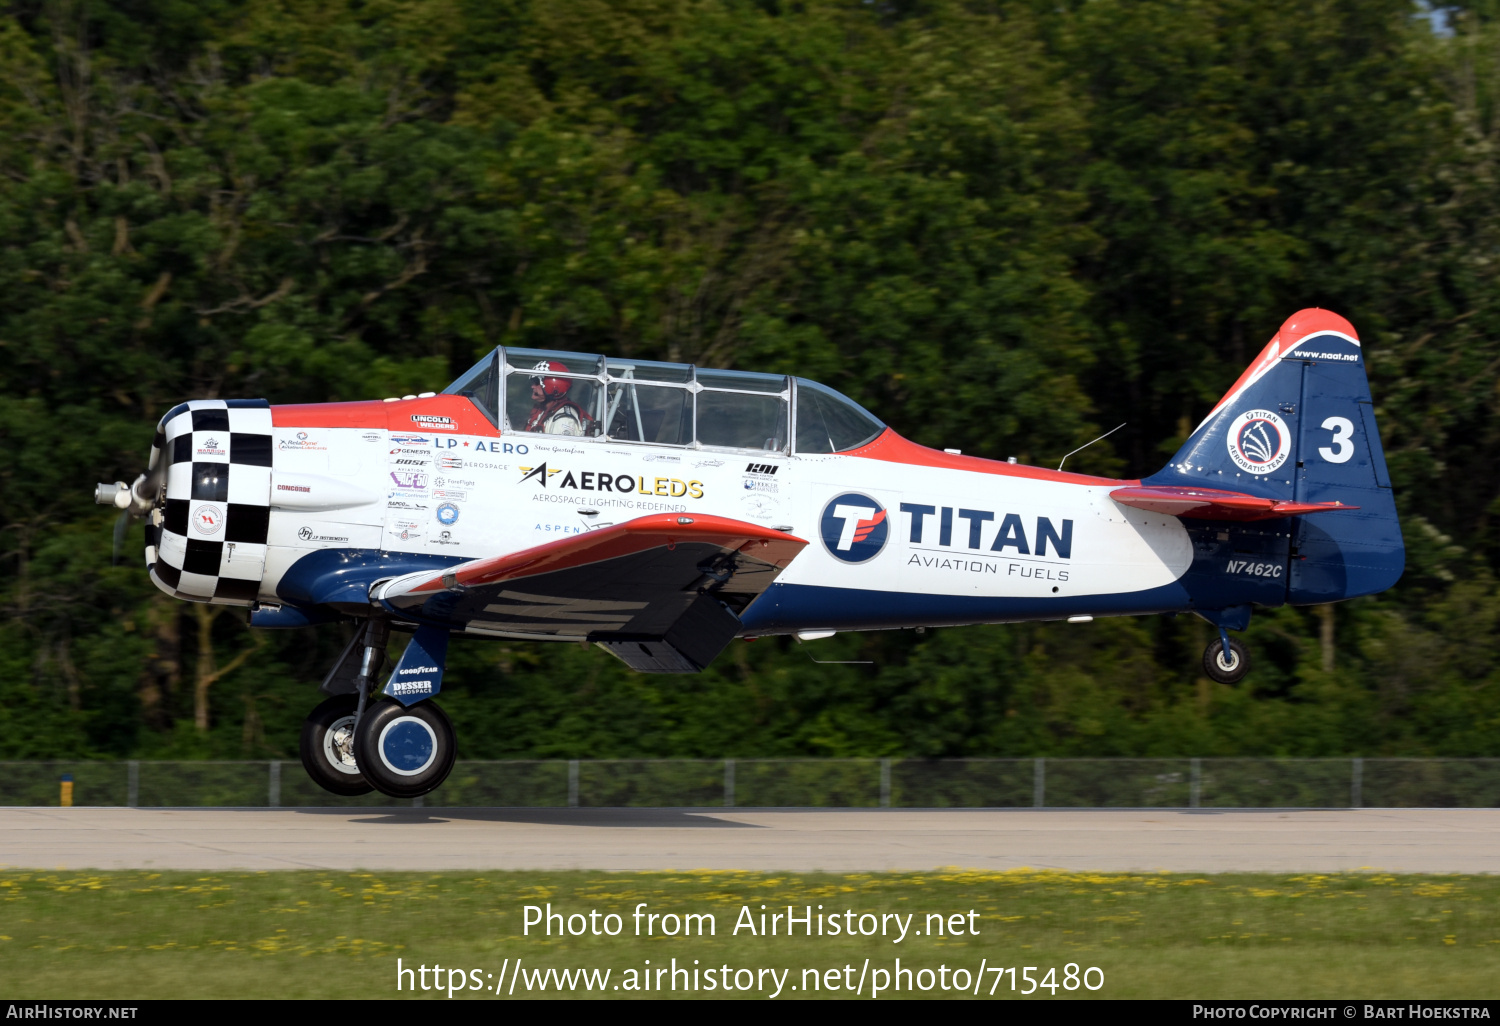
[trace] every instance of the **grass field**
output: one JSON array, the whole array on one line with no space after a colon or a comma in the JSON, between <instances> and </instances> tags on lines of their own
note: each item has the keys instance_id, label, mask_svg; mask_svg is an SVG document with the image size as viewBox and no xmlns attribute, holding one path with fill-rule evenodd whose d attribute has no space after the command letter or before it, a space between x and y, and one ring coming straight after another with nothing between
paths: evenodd
<instances>
[{"instance_id":1,"label":"grass field","mask_svg":"<svg viewBox=\"0 0 1500 1026\"><path fill-rule=\"evenodd\" d=\"M602 989L575 984L577 996L672 996L670 967L699 971L697 997L725 996L719 977L752 989L734 995L768 997L782 979L781 999L810 996L846 996L856 983L865 999L886 971L884 999L911 994L971 998L980 965L980 997L1020 997L1027 965L1038 980L1063 983L1067 965L1102 970L1102 989L1038 988L1029 1001L1085 997L1222 998L1479 998L1500 996L1500 878L1479 876L1094 874L1032 871L875 874L651 873L257 873L36 872L0 870L0 998L395 997L398 967L441 966L440 983L464 982L454 999L484 996L467 985L503 986L501 997L541 996L533 970L610 970ZM886 936L829 936L784 935L760 935L762 904L766 915L807 907L857 928L884 925ZM547 906L564 915L598 913L593 922L619 936L559 936L523 931L524 905ZM674 919L641 920L654 936L636 936L633 913L642 901L644 914L713 914L713 936L661 936ZM405 984L418 1000L449 999L430 972ZM669 970L641 991L645 971ZM734 927L748 913L757 930ZM893 976L897 957L912 976ZM692 978L678 975L678 997Z\"/></svg>"}]
</instances>

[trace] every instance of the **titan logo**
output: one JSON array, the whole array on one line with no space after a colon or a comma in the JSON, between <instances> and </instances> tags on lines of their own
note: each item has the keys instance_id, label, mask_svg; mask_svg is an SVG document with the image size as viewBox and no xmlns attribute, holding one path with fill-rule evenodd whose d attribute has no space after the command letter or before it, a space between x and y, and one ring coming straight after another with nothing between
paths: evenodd
<instances>
[{"instance_id":1,"label":"titan logo","mask_svg":"<svg viewBox=\"0 0 1500 1026\"><path fill-rule=\"evenodd\" d=\"M889 535L887 510L876 500L860 493L846 493L836 497L825 506L820 521L820 534L826 550L836 558L847 563L864 563L878 555L884 547Z\"/></svg>"},{"instance_id":2,"label":"titan logo","mask_svg":"<svg viewBox=\"0 0 1500 1026\"><path fill-rule=\"evenodd\" d=\"M1029 535L1021 516L1007 512L998 520L998 526L987 547L991 552L1002 553L1007 549L1013 549L1015 554L1045 556L1049 554L1049 545L1059 558L1070 559L1074 522L1068 518L1061 521L1061 529L1049 518L1037 516L1034 531ZM937 544L946 547L953 545L955 517L965 523L967 547L975 550L984 548L986 526L997 521L997 513L990 511L902 502L900 511L910 515L909 543L915 545L932 543L925 533L929 517L937 518Z\"/></svg>"}]
</instances>

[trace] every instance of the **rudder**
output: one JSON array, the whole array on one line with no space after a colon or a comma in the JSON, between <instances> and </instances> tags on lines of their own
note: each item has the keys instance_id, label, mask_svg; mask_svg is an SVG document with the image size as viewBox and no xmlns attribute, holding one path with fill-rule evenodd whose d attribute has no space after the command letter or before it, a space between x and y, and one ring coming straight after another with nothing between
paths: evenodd
<instances>
[{"instance_id":1,"label":"rudder","mask_svg":"<svg viewBox=\"0 0 1500 1026\"><path fill-rule=\"evenodd\" d=\"M1385 590L1396 582L1404 568L1404 548L1357 334L1347 320L1326 310L1308 309L1291 316L1248 369L1208 415L1165 469L1142 482L1149 485L1190 485L1230 490L1280 500L1342 504L1354 508L1289 518L1291 529L1286 601L1296 605L1324 603Z\"/></svg>"}]
</instances>

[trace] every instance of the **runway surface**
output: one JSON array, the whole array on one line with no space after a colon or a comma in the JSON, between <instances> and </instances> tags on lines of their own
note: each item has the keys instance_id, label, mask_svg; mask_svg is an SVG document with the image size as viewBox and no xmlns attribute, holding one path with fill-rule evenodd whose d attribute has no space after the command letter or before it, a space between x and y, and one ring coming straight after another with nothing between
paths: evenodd
<instances>
[{"instance_id":1,"label":"runway surface","mask_svg":"<svg viewBox=\"0 0 1500 1026\"><path fill-rule=\"evenodd\" d=\"M0 808L0 865L6 868L248 870L298 869L443 870L574 869L614 870L719 869L806 871L1049 868L1073 870L1221 872L1236 871L1325 872L1365 869L1433 873L1493 873L1500 869L1500 810L1010 810L800 809L750 810L612 809L244 809Z\"/></svg>"}]
</instances>

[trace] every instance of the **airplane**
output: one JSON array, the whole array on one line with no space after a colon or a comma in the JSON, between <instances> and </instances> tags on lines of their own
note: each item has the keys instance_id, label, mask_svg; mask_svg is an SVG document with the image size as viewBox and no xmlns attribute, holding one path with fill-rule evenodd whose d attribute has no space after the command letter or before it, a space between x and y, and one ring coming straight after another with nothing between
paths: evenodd
<instances>
[{"instance_id":1,"label":"airplane","mask_svg":"<svg viewBox=\"0 0 1500 1026\"><path fill-rule=\"evenodd\" d=\"M1241 640L1254 608L1328 603L1388 589L1404 571L1404 547L1357 334L1339 314L1310 308L1289 318L1163 469L1140 480L1119 480L935 450L908 441L840 392L804 378L546 350L497 348L442 392L358 402L273 406L264 399L192 400L161 417L146 470L133 484L99 484L95 500L147 519L145 559L154 585L179 600L245 606L252 628L291 628L353 620L358 629L320 686L327 697L304 722L299 749L310 778L334 794L418 797L441 785L456 757L455 731L438 704L450 636L593 643L638 672L693 673L704 669L735 639L790 634L807 641L837 632L1193 612L1218 629L1202 663L1210 679L1233 685L1250 669ZM388 673L382 675L393 631L412 635Z\"/></svg>"}]
</instances>

